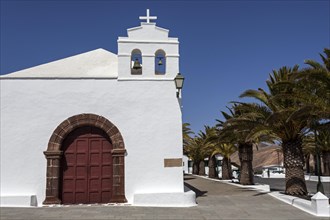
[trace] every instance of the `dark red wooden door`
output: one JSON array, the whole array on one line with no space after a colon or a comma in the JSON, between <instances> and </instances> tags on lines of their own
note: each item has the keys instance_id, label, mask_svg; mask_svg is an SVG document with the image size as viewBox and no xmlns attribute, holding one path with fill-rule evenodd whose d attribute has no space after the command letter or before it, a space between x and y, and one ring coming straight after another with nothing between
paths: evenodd
<instances>
[{"instance_id":1,"label":"dark red wooden door","mask_svg":"<svg viewBox=\"0 0 330 220\"><path fill-rule=\"evenodd\" d=\"M92 127L82 127L70 133L63 143L63 150L64 154L61 161L62 179L61 183L62 193L61 195L63 204L79 204L102 203L108 203L110 200L112 192L112 157L111 153L112 147L111 143L102 130Z\"/></svg>"}]
</instances>

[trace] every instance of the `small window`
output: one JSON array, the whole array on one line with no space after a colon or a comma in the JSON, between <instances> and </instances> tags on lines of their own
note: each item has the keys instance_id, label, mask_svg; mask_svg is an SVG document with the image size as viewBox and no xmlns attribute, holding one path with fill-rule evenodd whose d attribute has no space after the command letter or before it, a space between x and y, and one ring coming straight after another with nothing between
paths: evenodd
<instances>
[{"instance_id":1,"label":"small window","mask_svg":"<svg viewBox=\"0 0 330 220\"><path fill-rule=\"evenodd\" d=\"M142 73L142 54L140 50L136 49L132 51L131 56L131 74L134 75L141 75Z\"/></svg>"},{"instance_id":2,"label":"small window","mask_svg":"<svg viewBox=\"0 0 330 220\"><path fill-rule=\"evenodd\" d=\"M156 50L155 57L155 74L165 74L166 72L166 55L164 51L162 50L158 50L157 52Z\"/></svg>"}]
</instances>

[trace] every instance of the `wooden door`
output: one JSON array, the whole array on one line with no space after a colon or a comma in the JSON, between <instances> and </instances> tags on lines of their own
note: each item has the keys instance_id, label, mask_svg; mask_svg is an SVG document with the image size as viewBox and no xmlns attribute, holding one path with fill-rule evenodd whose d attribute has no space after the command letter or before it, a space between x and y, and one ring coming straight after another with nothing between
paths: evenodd
<instances>
[{"instance_id":1,"label":"wooden door","mask_svg":"<svg viewBox=\"0 0 330 220\"><path fill-rule=\"evenodd\" d=\"M63 204L79 204L102 203L108 203L110 200L112 192L112 156L111 154L112 146L110 141L101 129L93 127L83 127L72 131L64 141L62 149L64 153L61 163L61 175L61 198Z\"/></svg>"}]
</instances>

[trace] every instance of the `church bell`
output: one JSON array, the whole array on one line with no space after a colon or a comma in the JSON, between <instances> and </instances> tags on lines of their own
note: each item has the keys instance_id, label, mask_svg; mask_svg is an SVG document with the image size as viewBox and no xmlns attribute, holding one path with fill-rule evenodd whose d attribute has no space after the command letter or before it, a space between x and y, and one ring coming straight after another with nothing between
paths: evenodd
<instances>
[{"instance_id":1,"label":"church bell","mask_svg":"<svg viewBox=\"0 0 330 220\"><path fill-rule=\"evenodd\" d=\"M160 65L158 66L163 65L161 58L159 58L159 59L158 65Z\"/></svg>"},{"instance_id":2,"label":"church bell","mask_svg":"<svg viewBox=\"0 0 330 220\"><path fill-rule=\"evenodd\" d=\"M139 59L135 59L133 66L133 69L141 69L141 65L139 61L137 60Z\"/></svg>"}]
</instances>

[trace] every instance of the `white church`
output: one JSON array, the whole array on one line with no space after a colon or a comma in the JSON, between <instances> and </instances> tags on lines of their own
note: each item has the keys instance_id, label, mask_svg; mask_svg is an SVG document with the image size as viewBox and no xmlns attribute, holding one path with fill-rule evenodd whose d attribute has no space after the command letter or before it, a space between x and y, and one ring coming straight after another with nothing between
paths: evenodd
<instances>
[{"instance_id":1,"label":"white church","mask_svg":"<svg viewBox=\"0 0 330 220\"><path fill-rule=\"evenodd\" d=\"M118 54L99 49L1 76L1 188L1 206L40 206L49 205L122 203L145 206L195 206L195 193L186 189L183 182L181 89L184 78L179 74L179 43L177 38L169 37L169 31L159 27L152 21L158 17L150 16L148 9L147 15L142 17L141 25L127 30L127 37L118 37Z\"/></svg>"}]
</instances>

